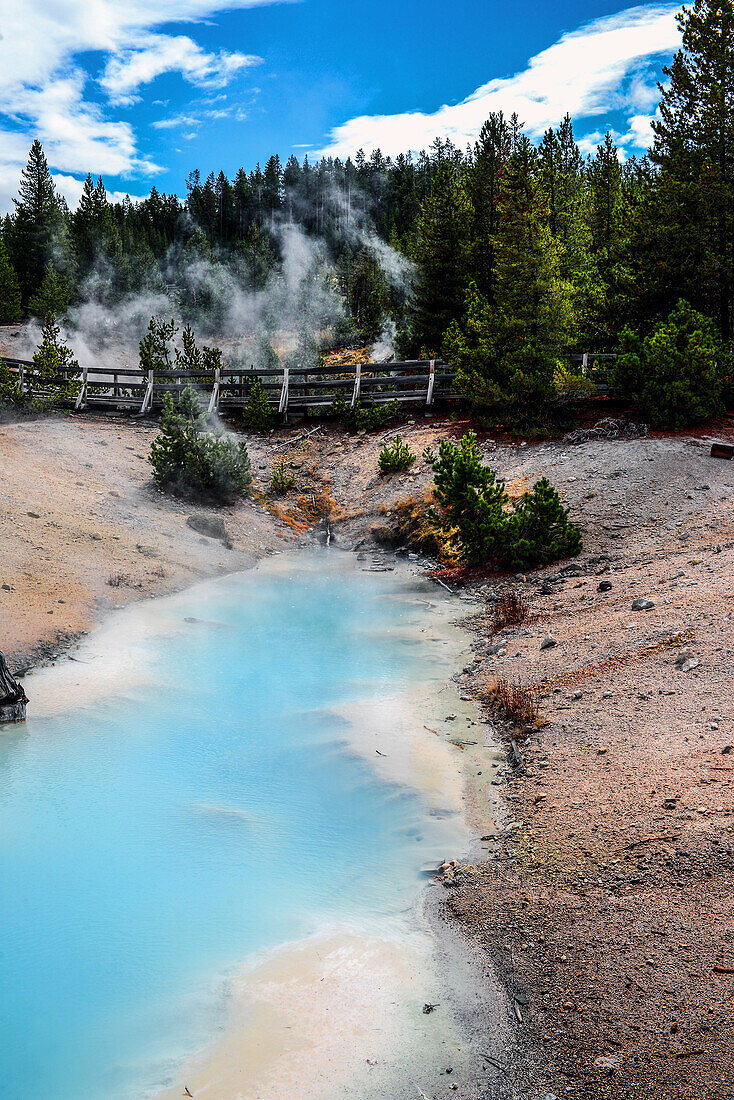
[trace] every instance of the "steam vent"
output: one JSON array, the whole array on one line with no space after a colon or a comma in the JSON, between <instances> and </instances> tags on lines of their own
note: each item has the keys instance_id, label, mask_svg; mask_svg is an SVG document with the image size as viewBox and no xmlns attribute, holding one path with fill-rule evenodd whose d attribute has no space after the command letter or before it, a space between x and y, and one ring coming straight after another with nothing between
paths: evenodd
<instances>
[{"instance_id":1,"label":"steam vent","mask_svg":"<svg viewBox=\"0 0 734 1100\"><path fill-rule=\"evenodd\" d=\"M23 688L19 685L10 672L2 652L0 652L0 723L17 722L25 720L26 714L26 705L28 701Z\"/></svg>"}]
</instances>

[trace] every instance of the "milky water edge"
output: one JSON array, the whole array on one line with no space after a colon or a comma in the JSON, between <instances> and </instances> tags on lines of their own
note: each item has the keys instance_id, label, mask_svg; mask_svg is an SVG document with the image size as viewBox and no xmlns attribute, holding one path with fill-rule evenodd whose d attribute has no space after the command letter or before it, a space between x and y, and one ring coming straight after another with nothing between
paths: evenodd
<instances>
[{"instance_id":1,"label":"milky water edge","mask_svg":"<svg viewBox=\"0 0 734 1100\"><path fill-rule=\"evenodd\" d=\"M0 735L0 1052L5 1100L104 1100L145 1097L174 1076L181 1059L222 1031L229 978L245 961L329 929L401 934L421 891L420 863L458 851L467 838L456 804L437 783L427 795L411 777L411 755L403 753L401 773L389 773L390 745L412 721L375 704L442 683L455 667L457 648L444 629L448 598L406 572L368 573L348 554L322 553L275 558L252 571L195 587L185 593L120 613L69 662L27 680L31 703L27 725ZM89 684L89 704L69 704ZM375 759L378 742L388 757Z\"/></svg>"}]
</instances>

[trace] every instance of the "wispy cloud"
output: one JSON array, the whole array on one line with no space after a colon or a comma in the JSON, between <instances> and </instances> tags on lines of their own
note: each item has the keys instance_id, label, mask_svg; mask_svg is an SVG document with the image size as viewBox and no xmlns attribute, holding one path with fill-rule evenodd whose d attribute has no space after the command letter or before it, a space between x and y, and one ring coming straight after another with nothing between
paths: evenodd
<instances>
[{"instance_id":1,"label":"wispy cloud","mask_svg":"<svg viewBox=\"0 0 734 1100\"><path fill-rule=\"evenodd\" d=\"M131 123L115 116L115 109L135 102L141 89L165 73L179 73L188 83L203 89L220 89L260 60L252 55L223 49L213 53L204 49L189 35L161 33L160 28L204 20L222 11L263 6L277 0L9 0L0 0L0 124L9 140L0 140L0 209L8 209L31 141L37 137L43 142L49 162L63 181L88 172L132 178L153 175L161 170L153 158L140 151L137 133ZM100 53L100 75L95 82L79 59Z\"/></svg>"},{"instance_id":2,"label":"wispy cloud","mask_svg":"<svg viewBox=\"0 0 734 1100\"><path fill-rule=\"evenodd\" d=\"M566 33L554 44L532 58L524 70L509 77L492 79L455 105L444 105L432 112L412 110L397 114L356 117L333 129L323 154L344 157L362 147L367 153L379 148L385 154L427 148L436 136L448 137L460 148L474 141L490 112L503 110L507 116L516 111L531 136L540 136L548 126L556 125L567 112L575 119L592 118L619 111L628 112L630 131L622 138L630 144L644 135L639 108L654 103L648 71L654 60L671 55L680 45L680 35L675 19L679 3L634 7L589 23L572 32Z\"/></svg>"},{"instance_id":3,"label":"wispy cloud","mask_svg":"<svg viewBox=\"0 0 734 1100\"><path fill-rule=\"evenodd\" d=\"M134 45L110 58L99 82L108 94L111 104L129 106L139 99L139 89L165 73L177 72L188 82L201 88L212 89L224 87L233 77L247 68L260 63L262 59L256 56L222 50L217 53L207 52L188 36L157 35L141 36Z\"/></svg>"}]
</instances>

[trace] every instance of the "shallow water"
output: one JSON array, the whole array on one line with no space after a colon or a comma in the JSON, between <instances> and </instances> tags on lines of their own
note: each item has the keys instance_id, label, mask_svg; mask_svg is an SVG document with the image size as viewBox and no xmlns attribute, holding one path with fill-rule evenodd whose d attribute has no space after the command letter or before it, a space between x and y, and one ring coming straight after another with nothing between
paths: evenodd
<instances>
[{"instance_id":1,"label":"shallow water","mask_svg":"<svg viewBox=\"0 0 734 1100\"><path fill-rule=\"evenodd\" d=\"M42 674L27 681L31 717L24 727L0 735L0 1060L3 1100L126 1100L145 1096L172 1078L182 1057L214 1036L224 1024L227 978L247 959L330 927L381 931L400 924L420 892L419 864L454 850L461 828L454 815L427 806L419 791L381 776L351 746L344 706L445 677L454 665L446 636L432 628L428 599L441 603L443 596L418 588L406 575L364 572L344 554L293 557L118 616L112 636L123 667L135 637L134 664L144 675L98 694L88 706L34 719L33 694L46 683ZM82 686L106 660L93 640L76 655L82 663L60 671Z\"/></svg>"}]
</instances>

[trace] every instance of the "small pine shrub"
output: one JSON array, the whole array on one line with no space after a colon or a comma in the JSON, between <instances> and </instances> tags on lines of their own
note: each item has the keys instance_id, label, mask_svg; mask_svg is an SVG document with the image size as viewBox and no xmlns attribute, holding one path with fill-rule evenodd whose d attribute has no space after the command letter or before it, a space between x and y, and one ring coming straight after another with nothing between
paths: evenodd
<instances>
[{"instance_id":1,"label":"small pine shrub","mask_svg":"<svg viewBox=\"0 0 734 1100\"><path fill-rule=\"evenodd\" d=\"M507 517L505 541L502 556L502 563L510 568L519 569L533 568L554 561L579 554L582 548L581 532L569 519L568 509L564 508L557 491L544 477L536 483L531 492L526 492L515 504L512 514Z\"/></svg>"},{"instance_id":2,"label":"small pine shrub","mask_svg":"<svg viewBox=\"0 0 734 1100\"><path fill-rule=\"evenodd\" d=\"M271 481L271 493L275 495L282 495L295 487L295 478L293 474L286 465L284 458L281 457L273 466Z\"/></svg>"},{"instance_id":3,"label":"small pine shrub","mask_svg":"<svg viewBox=\"0 0 734 1100\"><path fill-rule=\"evenodd\" d=\"M460 558L464 564L474 566L499 563L509 568L524 569L578 554L583 546L578 527L571 523L556 490L543 478L512 506L503 482L498 480L494 471L483 464L475 434L469 431L457 445L447 440L440 441L438 458L433 466L436 499L443 509L446 524L455 530Z\"/></svg>"},{"instance_id":4,"label":"small pine shrub","mask_svg":"<svg viewBox=\"0 0 734 1100\"><path fill-rule=\"evenodd\" d=\"M48 315L42 326L42 340L33 357L34 379L43 385L44 381L55 378L60 375L67 375L79 372L80 368L71 350L61 338L59 326L54 315ZM57 390L59 397L74 397L79 392L81 382L70 380L63 386L59 386Z\"/></svg>"},{"instance_id":5,"label":"small pine shrub","mask_svg":"<svg viewBox=\"0 0 734 1100\"><path fill-rule=\"evenodd\" d=\"M223 436L215 436L204 431L198 398L192 387L187 387L182 394L177 409L169 393L165 395L158 436L152 441L149 458L155 480L165 490L175 494L222 503L230 503L247 492L252 484L252 478L249 458L245 444Z\"/></svg>"},{"instance_id":6,"label":"small pine shrub","mask_svg":"<svg viewBox=\"0 0 734 1100\"><path fill-rule=\"evenodd\" d=\"M265 431L273 424L274 414L269 402L267 395L261 380L257 379L251 387L243 413L244 426L251 431Z\"/></svg>"},{"instance_id":7,"label":"small pine shrub","mask_svg":"<svg viewBox=\"0 0 734 1100\"><path fill-rule=\"evenodd\" d=\"M365 407L359 401L353 406L345 398L339 397L331 404L332 412L341 419L347 429L352 432L363 431L377 431L385 428L401 417L400 402L393 400Z\"/></svg>"},{"instance_id":8,"label":"small pine shrub","mask_svg":"<svg viewBox=\"0 0 734 1100\"><path fill-rule=\"evenodd\" d=\"M653 333L643 340L627 328L622 334L620 349L610 376L613 393L636 404L650 425L658 428L681 429L691 424L709 419L724 412L724 394L729 364L726 351L712 321L692 308L686 301L680 300L667 319L656 327Z\"/></svg>"},{"instance_id":9,"label":"small pine shrub","mask_svg":"<svg viewBox=\"0 0 734 1100\"><path fill-rule=\"evenodd\" d=\"M17 410L28 408L32 403L32 398L22 387L17 376L11 372L7 364L0 360L0 410L8 409Z\"/></svg>"},{"instance_id":10,"label":"small pine shrub","mask_svg":"<svg viewBox=\"0 0 734 1100\"><path fill-rule=\"evenodd\" d=\"M378 465L382 474L389 474L406 471L412 466L416 459L416 455L411 450L409 446L403 442L400 436L396 436L392 443L384 445L378 457Z\"/></svg>"},{"instance_id":11,"label":"small pine shrub","mask_svg":"<svg viewBox=\"0 0 734 1100\"><path fill-rule=\"evenodd\" d=\"M442 440L439 445L439 455L433 466L436 499L444 510L448 525L456 529L461 559L466 565L479 565L500 557L502 552L505 526L505 509L509 501L504 484L489 467L483 465L475 433L469 432L462 437L459 446L448 440Z\"/></svg>"}]
</instances>

